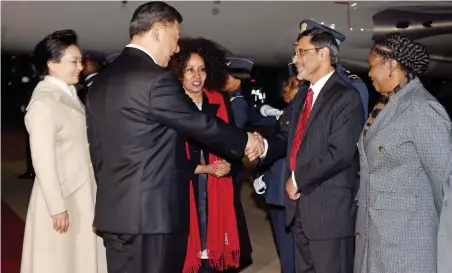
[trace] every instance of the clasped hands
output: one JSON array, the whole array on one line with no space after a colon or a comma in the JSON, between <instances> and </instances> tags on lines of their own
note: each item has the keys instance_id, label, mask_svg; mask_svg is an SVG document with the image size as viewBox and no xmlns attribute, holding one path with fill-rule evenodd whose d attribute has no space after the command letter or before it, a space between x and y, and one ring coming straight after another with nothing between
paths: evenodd
<instances>
[{"instance_id":1,"label":"clasped hands","mask_svg":"<svg viewBox=\"0 0 452 273\"><path fill-rule=\"evenodd\" d=\"M265 150L265 146L263 137L262 137L259 133L256 132L252 133L248 133L248 140L245 151L245 155L247 156L250 161L253 161L259 157L263 154Z\"/></svg>"},{"instance_id":2,"label":"clasped hands","mask_svg":"<svg viewBox=\"0 0 452 273\"><path fill-rule=\"evenodd\" d=\"M230 172L230 163L227 162L223 160L218 160L211 164L210 165L209 174L218 178L224 177L224 176Z\"/></svg>"}]
</instances>

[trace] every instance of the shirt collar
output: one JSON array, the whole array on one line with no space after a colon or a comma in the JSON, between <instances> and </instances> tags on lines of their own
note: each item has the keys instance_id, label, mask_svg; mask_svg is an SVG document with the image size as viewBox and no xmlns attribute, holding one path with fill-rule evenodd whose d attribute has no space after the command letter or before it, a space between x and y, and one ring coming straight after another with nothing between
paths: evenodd
<instances>
[{"instance_id":1,"label":"shirt collar","mask_svg":"<svg viewBox=\"0 0 452 273\"><path fill-rule=\"evenodd\" d=\"M231 96L236 96L241 95L241 89L238 89L230 92Z\"/></svg>"},{"instance_id":2,"label":"shirt collar","mask_svg":"<svg viewBox=\"0 0 452 273\"><path fill-rule=\"evenodd\" d=\"M91 73L93 74L89 74L85 79L85 81L86 81L98 74L99 73Z\"/></svg>"},{"instance_id":3,"label":"shirt collar","mask_svg":"<svg viewBox=\"0 0 452 273\"><path fill-rule=\"evenodd\" d=\"M48 75L43 79L46 81L48 81L54 84L59 86L61 88L74 99L77 100L77 93L75 88L73 85L69 85L67 84L63 81L54 77Z\"/></svg>"},{"instance_id":4,"label":"shirt collar","mask_svg":"<svg viewBox=\"0 0 452 273\"><path fill-rule=\"evenodd\" d=\"M154 62L154 63L158 64L157 63L155 59L147 50L140 46L135 44L129 44L125 46L127 47L134 48L142 51L148 55Z\"/></svg>"},{"instance_id":5,"label":"shirt collar","mask_svg":"<svg viewBox=\"0 0 452 273\"><path fill-rule=\"evenodd\" d=\"M311 84L310 87L312 90L314 94L319 94L322 89L328 80L332 75L335 71L334 69L333 71L332 71L318 80L315 84Z\"/></svg>"}]
</instances>

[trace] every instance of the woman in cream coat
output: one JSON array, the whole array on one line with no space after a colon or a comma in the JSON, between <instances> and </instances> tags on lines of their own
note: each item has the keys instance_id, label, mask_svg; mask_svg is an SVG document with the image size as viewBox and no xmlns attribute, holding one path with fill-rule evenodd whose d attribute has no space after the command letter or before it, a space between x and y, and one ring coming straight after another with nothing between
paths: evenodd
<instances>
[{"instance_id":1,"label":"woman in cream coat","mask_svg":"<svg viewBox=\"0 0 452 273\"><path fill-rule=\"evenodd\" d=\"M32 159L36 174L36 178L32 192L27 215L22 258L21 273L107 273L106 267L105 250L100 239L93 231L92 226L96 186L89 153L86 129L84 107L78 98L73 85L77 83L81 69L81 54L77 44L77 36L73 30L62 30L50 34L36 46L34 54L36 69L46 77L36 87L28 106L25 121L30 140Z\"/></svg>"}]
</instances>

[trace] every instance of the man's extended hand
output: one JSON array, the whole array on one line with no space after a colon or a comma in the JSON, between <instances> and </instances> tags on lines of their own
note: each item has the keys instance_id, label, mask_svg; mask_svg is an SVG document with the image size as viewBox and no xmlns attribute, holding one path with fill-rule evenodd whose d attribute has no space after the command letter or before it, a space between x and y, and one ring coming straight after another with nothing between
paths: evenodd
<instances>
[{"instance_id":1,"label":"man's extended hand","mask_svg":"<svg viewBox=\"0 0 452 273\"><path fill-rule=\"evenodd\" d=\"M247 145L245 151L245 155L250 159L248 160L253 161L261 155L263 154L264 150L264 143L262 138L257 137L251 133L247 133L248 135L248 140Z\"/></svg>"},{"instance_id":2,"label":"man's extended hand","mask_svg":"<svg viewBox=\"0 0 452 273\"><path fill-rule=\"evenodd\" d=\"M253 136L254 136L259 139L259 141L263 143L264 141L262 135L257 132L253 132Z\"/></svg>"},{"instance_id":3,"label":"man's extended hand","mask_svg":"<svg viewBox=\"0 0 452 273\"><path fill-rule=\"evenodd\" d=\"M292 177L291 177L287 180L286 185L286 191L288 195L291 200L296 200L300 198L300 194L297 187L294 183L292 179Z\"/></svg>"}]
</instances>

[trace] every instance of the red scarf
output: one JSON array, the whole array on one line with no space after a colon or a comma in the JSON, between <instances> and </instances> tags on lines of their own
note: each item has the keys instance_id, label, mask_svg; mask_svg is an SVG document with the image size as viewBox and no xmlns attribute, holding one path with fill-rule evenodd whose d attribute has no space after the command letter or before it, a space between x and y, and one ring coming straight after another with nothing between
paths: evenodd
<instances>
[{"instance_id":1,"label":"red scarf","mask_svg":"<svg viewBox=\"0 0 452 273\"><path fill-rule=\"evenodd\" d=\"M233 181L231 177L227 177L217 178L208 174L207 189L208 200L207 205L207 239L206 244L207 252L211 267L220 271L233 267L239 268L240 250L234 203L234 196ZM197 273L201 265L201 243L196 205L192 181L190 181L190 228L186 256L184 266L183 273ZM205 90L203 94L207 97L210 104L219 104L220 106L217 112L217 116L228 123L227 109L222 94L216 91L211 91ZM222 159L209 152L208 162L214 162ZM186 142L186 150L188 159L190 159L188 142Z\"/></svg>"}]
</instances>

